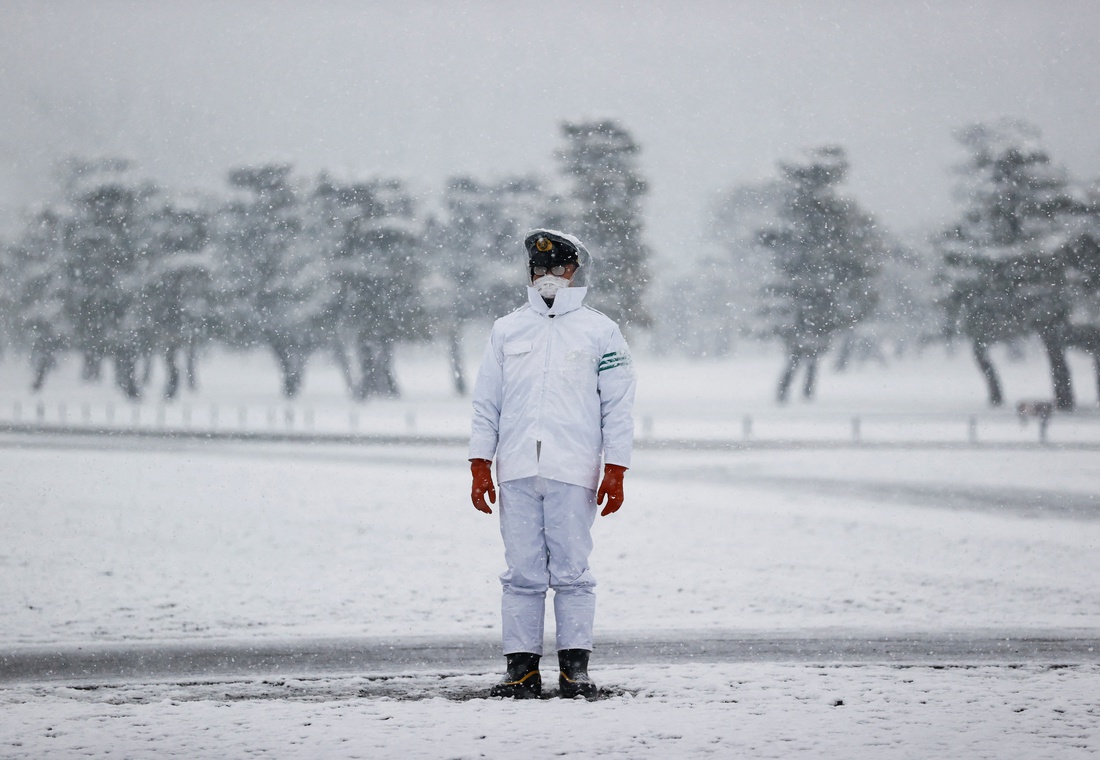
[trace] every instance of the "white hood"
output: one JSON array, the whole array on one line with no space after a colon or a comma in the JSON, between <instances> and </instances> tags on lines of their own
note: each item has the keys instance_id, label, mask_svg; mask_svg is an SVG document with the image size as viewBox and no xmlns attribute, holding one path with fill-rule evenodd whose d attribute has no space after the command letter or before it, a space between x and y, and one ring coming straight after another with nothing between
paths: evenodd
<instances>
[{"instance_id":1,"label":"white hood","mask_svg":"<svg viewBox=\"0 0 1100 760\"><path fill-rule=\"evenodd\" d=\"M537 236L546 235L552 238L556 237L566 240L576 249L578 258L578 269L573 279L572 287L587 286L594 281L593 272L594 258L581 241L573 235L549 228L537 228L527 233L524 237L525 254L523 263L526 281L530 282L530 276L528 268L528 256L526 248L526 241Z\"/></svg>"}]
</instances>

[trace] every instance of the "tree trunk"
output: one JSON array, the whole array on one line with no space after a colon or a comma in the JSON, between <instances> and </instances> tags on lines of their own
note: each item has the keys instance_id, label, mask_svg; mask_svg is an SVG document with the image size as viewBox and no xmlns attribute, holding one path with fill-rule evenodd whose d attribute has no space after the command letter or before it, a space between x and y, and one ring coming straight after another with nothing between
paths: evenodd
<instances>
[{"instance_id":1,"label":"tree trunk","mask_svg":"<svg viewBox=\"0 0 1100 760\"><path fill-rule=\"evenodd\" d=\"M792 352L789 357L787 365L780 378L777 390L777 401L784 404L787 400L788 392L796 371L802 358L800 354Z\"/></svg>"},{"instance_id":2,"label":"tree trunk","mask_svg":"<svg viewBox=\"0 0 1100 760\"><path fill-rule=\"evenodd\" d=\"M98 382L101 378L101 367L102 357L86 351L83 356L83 361L81 377L83 381Z\"/></svg>"},{"instance_id":3,"label":"tree trunk","mask_svg":"<svg viewBox=\"0 0 1100 760\"><path fill-rule=\"evenodd\" d=\"M164 398L168 400L174 399L178 392L179 386L180 374L176 359L176 351L171 348L165 349L164 358L166 366L167 376L164 392Z\"/></svg>"},{"instance_id":4,"label":"tree trunk","mask_svg":"<svg viewBox=\"0 0 1100 760\"><path fill-rule=\"evenodd\" d=\"M196 391L198 386L197 377L197 348L195 343L190 343L187 348L186 361L186 377L188 389L192 391Z\"/></svg>"},{"instance_id":5,"label":"tree trunk","mask_svg":"<svg viewBox=\"0 0 1100 760\"><path fill-rule=\"evenodd\" d=\"M1092 356L1096 378L1098 398L1100 395L1100 327L1077 325L1079 326L1068 325L1065 329L1065 346L1076 348L1089 352Z\"/></svg>"},{"instance_id":6,"label":"tree trunk","mask_svg":"<svg viewBox=\"0 0 1100 760\"><path fill-rule=\"evenodd\" d=\"M33 392L37 393L43 388L47 376L56 363L53 353L49 352L37 352L34 356L32 363L34 373L31 388Z\"/></svg>"},{"instance_id":7,"label":"tree trunk","mask_svg":"<svg viewBox=\"0 0 1100 760\"><path fill-rule=\"evenodd\" d=\"M128 399L136 400L140 398L141 394L140 386L137 379L137 357L133 351L125 349L116 352L114 356L115 374L115 381L117 385Z\"/></svg>"},{"instance_id":8,"label":"tree trunk","mask_svg":"<svg viewBox=\"0 0 1100 760\"><path fill-rule=\"evenodd\" d=\"M1056 408L1064 411L1073 409L1075 405L1071 377L1065 353L1065 346L1063 341L1054 331L1040 335L1046 350L1050 364L1051 377Z\"/></svg>"},{"instance_id":9,"label":"tree trunk","mask_svg":"<svg viewBox=\"0 0 1100 760\"><path fill-rule=\"evenodd\" d=\"M847 332L840 345L834 365L834 369L838 372L842 372L846 370L849 364L854 347L854 334L851 332Z\"/></svg>"},{"instance_id":10,"label":"tree trunk","mask_svg":"<svg viewBox=\"0 0 1100 760\"><path fill-rule=\"evenodd\" d=\"M988 401L991 406L1002 406L1004 401L998 374L988 354L988 347L975 339L972 344L973 354L987 383Z\"/></svg>"},{"instance_id":11,"label":"tree trunk","mask_svg":"<svg viewBox=\"0 0 1100 760\"><path fill-rule=\"evenodd\" d=\"M333 340L332 348L334 357L345 383L346 387L353 397L359 398L357 385L352 370L351 364L348 357L347 352L339 336L335 336Z\"/></svg>"},{"instance_id":12,"label":"tree trunk","mask_svg":"<svg viewBox=\"0 0 1100 760\"><path fill-rule=\"evenodd\" d=\"M148 385L152 375L154 362L153 361L153 355L149 353L141 355L140 360L142 365L141 378L140 384L144 387Z\"/></svg>"},{"instance_id":13,"label":"tree trunk","mask_svg":"<svg viewBox=\"0 0 1100 760\"><path fill-rule=\"evenodd\" d=\"M1094 370L1096 378L1098 399L1100 399L1100 353L1094 353L1093 356Z\"/></svg>"},{"instance_id":14,"label":"tree trunk","mask_svg":"<svg viewBox=\"0 0 1100 760\"><path fill-rule=\"evenodd\" d=\"M359 373L359 377L354 387L353 394L355 398L361 401L366 399L373 395L375 390L374 384L375 368L374 370L375 358L374 351L370 343L359 340L357 347L357 354ZM350 370L348 376L350 382L351 376Z\"/></svg>"},{"instance_id":15,"label":"tree trunk","mask_svg":"<svg viewBox=\"0 0 1100 760\"><path fill-rule=\"evenodd\" d=\"M803 397L808 400L812 399L814 395L816 384L816 375L818 362L818 358L817 354L812 354L807 358L806 367L806 372L803 390Z\"/></svg>"},{"instance_id":16,"label":"tree trunk","mask_svg":"<svg viewBox=\"0 0 1100 760\"><path fill-rule=\"evenodd\" d=\"M461 328L457 325L448 331L449 356L455 393L460 396L465 396L467 392L467 387L463 369L461 351Z\"/></svg>"},{"instance_id":17,"label":"tree trunk","mask_svg":"<svg viewBox=\"0 0 1100 760\"><path fill-rule=\"evenodd\" d=\"M379 360L376 366L379 371L379 382L382 396L389 398L396 398L400 396L393 370L393 344L388 341L382 341L379 345Z\"/></svg>"},{"instance_id":18,"label":"tree trunk","mask_svg":"<svg viewBox=\"0 0 1100 760\"><path fill-rule=\"evenodd\" d=\"M272 347L279 364L283 379L283 395L287 398L294 398L300 390L305 362L301 350L293 346L282 344L277 344Z\"/></svg>"},{"instance_id":19,"label":"tree trunk","mask_svg":"<svg viewBox=\"0 0 1100 760\"><path fill-rule=\"evenodd\" d=\"M359 354L361 371L357 397L363 399L375 396L397 398L399 394L392 370L392 345L387 342L368 338L359 340Z\"/></svg>"}]
</instances>

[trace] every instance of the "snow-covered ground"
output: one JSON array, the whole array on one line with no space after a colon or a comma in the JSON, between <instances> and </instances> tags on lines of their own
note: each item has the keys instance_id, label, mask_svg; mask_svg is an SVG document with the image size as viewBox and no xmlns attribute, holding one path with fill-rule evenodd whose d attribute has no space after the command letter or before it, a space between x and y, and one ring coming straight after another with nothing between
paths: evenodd
<instances>
[{"instance_id":1,"label":"snow-covered ground","mask_svg":"<svg viewBox=\"0 0 1100 760\"><path fill-rule=\"evenodd\" d=\"M440 696L419 700L361 698L356 691L367 679L280 680L267 685L220 683L207 686L133 685L87 692L55 687L0 689L0 756L7 758L231 758L262 757L308 760L319 758L722 758L1015 758L1035 760L1095 757L1100 739L1098 702L1100 667L1093 665L1057 669L1041 666L948 668L867 666L849 667L743 664L609 669L600 673L603 681L629 687L634 693L593 703L546 700L533 703L477 699L456 701ZM437 675L406 678L428 691L457 679L487 689L494 677L479 674L442 680Z\"/></svg>"},{"instance_id":2,"label":"snow-covered ground","mask_svg":"<svg viewBox=\"0 0 1100 760\"><path fill-rule=\"evenodd\" d=\"M82 441L77 447L8 437L2 452L3 534L0 635L10 651L49 644L353 636L496 636L500 550L494 521L469 507L463 450L451 447L378 447ZM624 512L598 521L595 564L601 584L599 633L606 638L658 631L822 632L988 631L1093 636L1100 630L1100 521L1094 508L1100 479L1092 452L919 451L638 453ZM1096 751L1100 667L1046 662L964 667L760 663L599 667L602 684L627 693L592 705L514 705L446 697L456 678L486 689L494 673L421 673L420 699L361 697L355 676L295 679L264 689L260 679L109 685L90 691L84 683L5 685L0 757L213 757L265 753L272 757L501 756L520 746L538 757L563 752L612 756L790 755L1064 757ZM937 486L968 494L965 509L937 497ZM1045 512L1058 499L1078 505L1078 513Z\"/></svg>"},{"instance_id":3,"label":"snow-covered ground","mask_svg":"<svg viewBox=\"0 0 1100 760\"><path fill-rule=\"evenodd\" d=\"M388 446L5 436L0 436L0 635L6 653L79 647L363 638L496 639L502 554L495 520L470 507L465 452L460 446ZM947 664L867 662L602 663L597 648L592 672L616 695L595 703L508 703L475 698L497 678L489 669L418 668L397 672L130 680L9 682L0 686L0 758L180 757L680 757L1093 757L1100 748L1100 662L1046 658ZM907 633L1097 638L1100 634L1100 475L1096 451L1053 447L1012 450L969 448L705 451L638 451L623 512L597 521L593 566L600 583L597 639L742 633L754 636L878 636ZM791 404L804 421L861 413L980 414L982 391L973 368L941 355L920 364L825 375L818 405ZM653 429L705 411L739 430L742 413L794 413L769 406L771 376L740 377L736 362L695 364L643 360L640 414L654 415ZM407 399L361 409L462 409L421 356L423 371L406 375ZM216 383L213 365L201 403L270 403L261 375L244 368ZM1005 367L1010 398L1046 396L1042 363ZM337 404L338 383L324 391L318 372L303 402ZM99 402L103 392L67 381L52 392Z\"/></svg>"},{"instance_id":4,"label":"snow-covered ground","mask_svg":"<svg viewBox=\"0 0 1100 760\"><path fill-rule=\"evenodd\" d=\"M456 635L496 631L501 555L495 518L478 514L468 503L468 466L459 447L369 447L280 444L148 442L105 444L82 441L83 446L13 446L3 450L3 575L0 637L11 644L237 636ZM1100 628L1100 503L1100 472L1094 451L904 451L639 452L629 479L629 511L597 521L595 568L604 589L599 609L604 632L728 627L755 630L851 629ZM938 488L959 489L979 508L955 509ZM1045 520L1044 511L1069 503L1086 514Z\"/></svg>"},{"instance_id":5,"label":"snow-covered ground","mask_svg":"<svg viewBox=\"0 0 1100 760\"><path fill-rule=\"evenodd\" d=\"M1037 346L1030 346L1026 361L1011 358L1004 350L992 351L1001 375L1007 404L999 410L987 407L984 384L968 352L931 347L921 355L885 363L857 363L839 373L827 362L822 365L816 400L808 404L792 389L792 401L783 407L774 402L775 385L784 361L776 352L750 347L729 359L702 361L637 354L640 382L636 412L639 440L695 439L745 441L852 441L854 424L862 442L911 441L1035 443L1039 438L1036 420L1022 426L1015 413L1016 402L1050 399L1051 389L1046 362ZM158 396L163 381L161 365L156 364L143 403L126 402L111 386L107 368L103 384L81 383L79 362L71 355L64 356L39 395L29 393L31 375L26 360L10 354L0 365L0 424L15 422L86 427L356 434L466 436L469 430L469 402L453 393L444 351L437 345L399 346L395 365L402 398L357 404L350 402L340 372L323 356L316 356L307 369L301 395L290 404L280 396L278 371L270 354L261 350L241 355L213 349L200 362L198 391L184 391L176 401L166 404ZM1072 414L1056 414L1049 427L1050 443L1100 443L1100 409L1097 404L1097 382L1090 358L1074 352L1069 356L1079 409ZM484 335L471 330L465 361L468 373L476 370Z\"/></svg>"}]
</instances>

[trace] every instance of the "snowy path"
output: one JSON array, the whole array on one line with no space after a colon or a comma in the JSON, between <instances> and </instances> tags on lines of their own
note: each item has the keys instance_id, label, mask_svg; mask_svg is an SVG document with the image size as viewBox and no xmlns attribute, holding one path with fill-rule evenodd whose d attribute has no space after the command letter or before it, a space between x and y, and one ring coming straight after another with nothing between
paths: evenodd
<instances>
[{"instance_id":1,"label":"snowy path","mask_svg":"<svg viewBox=\"0 0 1100 760\"><path fill-rule=\"evenodd\" d=\"M13 648L0 653L0 684L64 681L81 684L109 684L124 681L161 681L177 679L304 677L351 673L374 676L392 676L412 671L433 673L493 671L500 663L497 640L437 638L414 640L329 639L325 640L149 642ZM1100 637L1069 632L993 632L886 634L865 631L742 635L715 631L684 631L674 635L598 639L595 659L602 665L639 666L652 664L782 662L822 665L857 664L915 664L934 666L990 664L1009 665L1028 664L1054 666L1100 662Z\"/></svg>"}]
</instances>

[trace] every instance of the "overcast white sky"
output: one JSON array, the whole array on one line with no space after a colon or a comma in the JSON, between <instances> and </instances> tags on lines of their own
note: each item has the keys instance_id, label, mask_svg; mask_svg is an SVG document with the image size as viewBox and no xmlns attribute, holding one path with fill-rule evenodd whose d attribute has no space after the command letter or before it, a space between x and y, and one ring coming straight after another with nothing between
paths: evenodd
<instances>
[{"instance_id":1,"label":"overcast white sky","mask_svg":"<svg viewBox=\"0 0 1100 760\"><path fill-rule=\"evenodd\" d=\"M561 119L619 117L643 146L642 165L653 186L647 205L650 239L669 260L693 253L706 202L718 188L769 176L778 160L808 146L837 141L848 148L853 166L848 192L896 230L932 224L951 209L949 168L961 158L950 131L975 120L1010 114L1036 122L1055 158L1084 180L1100 176L1100 5L1096 0L1006 0L791 2L756 0L740 2L534 2L491 0L356 2L204 2L0 0L0 207L9 211L45 193L52 163L67 152L134 157L147 174L180 187L220 186L227 168L246 161L289 160L306 173L326 168L346 176L399 175L429 193L453 172L490 176L533 170L552 173Z\"/></svg>"}]
</instances>

